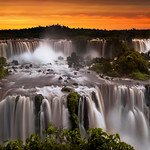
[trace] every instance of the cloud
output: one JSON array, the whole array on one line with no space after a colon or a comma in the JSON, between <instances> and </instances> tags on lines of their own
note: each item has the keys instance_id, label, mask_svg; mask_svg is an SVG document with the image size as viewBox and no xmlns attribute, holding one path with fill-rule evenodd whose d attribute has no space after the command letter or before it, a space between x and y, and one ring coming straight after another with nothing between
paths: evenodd
<instances>
[{"instance_id":1,"label":"cloud","mask_svg":"<svg viewBox=\"0 0 150 150\"><path fill-rule=\"evenodd\" d=\"M11 28L15 26L16 28L28 26L28 27L42 25L56 24L57 23L71 26L72 27L79 26L99 28L105 27L109 28L118 27L122 28L127 27L142 27L142 21L143 23L143 28L149 28L148 22L150 21L150 0L124 0L126 1L120 0L59 0L55 1L47 0L40 1L42 0L0 0L0 7L1 5L0 14L0 28L2 28L10 26ZM124 22L125 26L122 25Z\"/></svg>"},{"instance_id":2,"label":"cloud","mask_svg":"<svg viewBox=\"0 0 150 150\"><path fill-rule=\"evenodd\" d=\"M51 3L63 4L61 3L70 4L77 4L92 5L138 5L142 6L140 5L145 5L145 6L149 4L150 4L150 1L148 0L124 0L126 1L122 0L59 0L55 1L47 0L42 1L40 0L1 0L0 3L8 3L6 4L13 3L13 4L17 3L15 4L20 3L30 3L39 4L46 3L53 4Z\"/></svg>"}]
</instances>

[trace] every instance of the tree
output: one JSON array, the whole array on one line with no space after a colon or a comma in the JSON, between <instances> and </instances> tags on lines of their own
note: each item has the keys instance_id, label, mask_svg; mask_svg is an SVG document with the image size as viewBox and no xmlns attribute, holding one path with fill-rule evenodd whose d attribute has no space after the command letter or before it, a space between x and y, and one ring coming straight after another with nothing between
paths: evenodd
<instances>
[{"instance_id":1,"label":"tree","mask_svg":"<svg viewBox=\"0 0 150 150\"><path fill-rule=\"evenodd\" d=\"M32 135L25 141L27 142L23 144L23 142L19 140L13 141L9 141L0 146L1 150L52 150L50 149L57 150L92 150L90 149L99 150L133 150L135 149L131 146L123 142L122 143L118 134L110 135L103 131L103 130L99 128L89 129L87 137L82 137L79 129L69 130L58 129L52 125L51 124L45 132L45 137L41 138L37 135Z\"/></svg>"},{"instance_id":2,"label":"tree","mask_svg":"<svg viewBox=\"0 0 150 150\"><path fill-rule=\"evenodd\" d=\"M120 56L117 60L115 64L118 66L117 70L121 73L125 74L129 74L133 72L138 71L142 73L148 73L148 61L144 59L144 57L139 53L133 50L129 50L127 51Z\"/></svg>"},{"instance_id":3,"label":"tree","mask_svg":"<svg viewBox=\"0 0 150 150\"><path fill-rule=\"evenodd\" d=\"M70 120L72 125L72 129L76 129L78 126L78 107L80 96L77 92L71 92L67 97L67 105L70 116Z\"/></svg>"},{"instance_id":4,"label":"tree","mask_svg":"<svg viewBox=\"0 0 150 150\"><path fill-rule=\"evenodd\" d=\"M68 66L71 68L71 67L77 69L84 67L84 59L80 56L79 56L74 52L70 55L72 56L67 57Z\"/></svg>"},{"instance_id":5,"label":"tree","mask_svg":"<svg viewBox=\"0 0 150 150\"><path fill-rule=\"evenodd\" d=\"M99 128L100 129L94 128L96 129L91 129L89 130L89 134L87 150L95 149L98 150L133 150L135 149L131 146L123 142L122 143L118 134L110 135L103 131Z\"/></svg>"},{"instance_id":6,"label":"tree","mask_svg":"<svg viewBox=\"0 0 150 150\"><path fill-rule=\"evenodd\" d=\"M0 79L4 78L8 73L8 70L3 67L6 65L6 58L2 57L0 57Z\"/></svg>"}]
</instances>

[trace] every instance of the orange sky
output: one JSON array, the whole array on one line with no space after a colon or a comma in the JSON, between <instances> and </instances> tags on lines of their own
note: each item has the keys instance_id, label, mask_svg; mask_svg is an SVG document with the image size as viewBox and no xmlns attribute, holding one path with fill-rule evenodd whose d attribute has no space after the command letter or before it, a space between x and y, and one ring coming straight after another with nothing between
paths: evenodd
<instances>
[{"instance_id":1,"label":"orange sky","mask_svg":"<svg viewBox=\"0 0 150 150\"><path fill-rule=\"evenodd\" d=\"M0 29L8 29L25 28L42 25L41 26L56 24L67 25L65 26L74 27L94 28L103 29L128 29L132 28L145 29L150 29L150 0L125 0L125 3L121 0L69 0L54 0L56 1L47 0L0 0Z\"/></svg>"}]
</instances>

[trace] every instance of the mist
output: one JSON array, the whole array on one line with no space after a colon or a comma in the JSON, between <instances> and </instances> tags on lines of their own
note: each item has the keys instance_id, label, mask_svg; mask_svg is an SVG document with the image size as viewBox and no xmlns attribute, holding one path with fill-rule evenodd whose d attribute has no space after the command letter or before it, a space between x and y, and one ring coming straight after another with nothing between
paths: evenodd
<instances>
[{"instance_id":1,"label":"mist","mask_svg":"<svg viewBox=\"0 0 150 150\"><path fill-rule=\"evenodd\" d=\"M45 40L44 42L40 42L39 47L37 49L36 48L34 52L26 52L22 54L14 56L10 58L10 61L15 60L16 60L21 64L26 63L41 64L45 64L49 63L53 64L58 58L60 56L64 58L66 56L61 52L56 51L58 52L56 52Z\"/></svg>"}]
</instances>

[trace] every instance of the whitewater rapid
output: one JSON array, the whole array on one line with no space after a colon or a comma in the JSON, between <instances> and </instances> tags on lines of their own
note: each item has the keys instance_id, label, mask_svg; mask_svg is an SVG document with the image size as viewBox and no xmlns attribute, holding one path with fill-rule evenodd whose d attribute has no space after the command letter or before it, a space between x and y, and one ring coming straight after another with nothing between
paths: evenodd
<instances>
[{"instance_id":1,"label":"whitewater rapid","mask_svg":"<svg viewBox=\"0 0 150 150\"><path fill-rule=\"evenodd\" d=\"M78 71L68 67L64 52L58 53L46 44L38 47L33 54L27 53L14 57L22 64L7 66L10 73L8 77L0 81L0 93L1 97L0 102L0 139L1 143L7 140L21 138L23 141L33 133L37 133L42 136L43 130L46 129L50 122L61 128L71 128L71 124L69 118L69 114L67 106L67 98L68 93L62 91L62 88L66 86L75 90L81 95L78 108L79 126L83 134L90 128L101 128L110 133L120 133L121 139L132 145L138 150L144 149L145 150L149 150L149 142L150 138L149 131L149 127L150 113L148 104L150 91L146 84L149 84L149 81L146 83L130 80L105 77L101 78L93 72L84 68ZM35 97L38 94L42 94L44 97L38 110L36 106ZM61 59L56 59L61 55Z\"/></svg>"}]
</instances>

